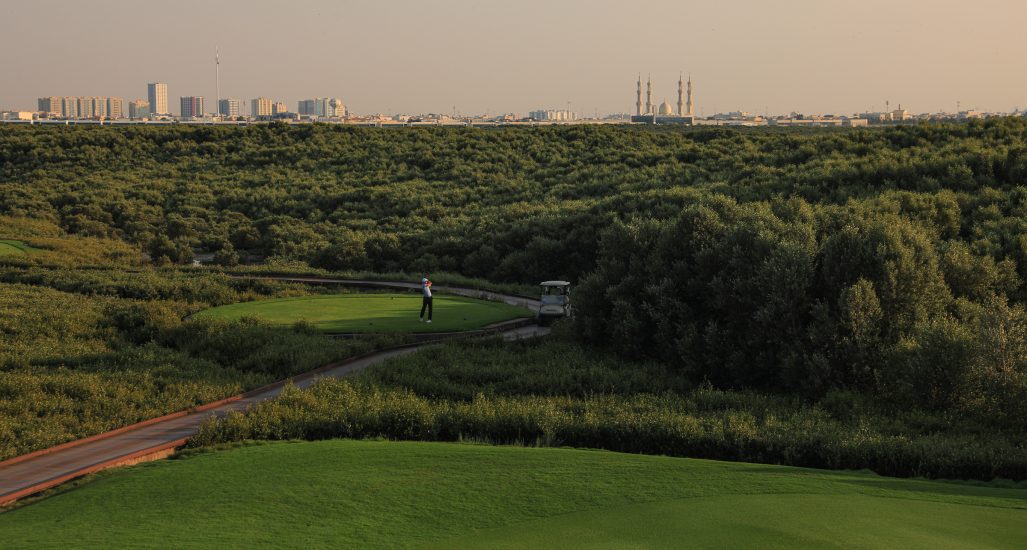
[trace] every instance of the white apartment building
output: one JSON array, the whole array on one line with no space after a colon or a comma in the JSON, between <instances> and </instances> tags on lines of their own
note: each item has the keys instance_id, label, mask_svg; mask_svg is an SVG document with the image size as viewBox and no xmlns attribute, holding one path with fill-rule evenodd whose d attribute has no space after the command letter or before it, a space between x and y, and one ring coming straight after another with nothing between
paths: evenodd
<instances>
[{"instance_id":1,"label":"white apartment building","mask_svg":"<svg viewBox=\"0 0 1027 550\"><path fill-rule=\"evenodd\" d=\"M346 111L345 106L342 100L338 98L313 98L315 99L300 100L298 106L298 114L303 115L330 118L337 117L341 118L346 116Z\"/></svg>"},{"instance_id":2,"label":"white apartment building","mask_svg":"<svg viewBox=\"0 0 1027 550\"><path fill-rule=\"evenodd\" d=\"M150 107L151 115L170 115L168 100L168 89L166 83L158 82L148 84L148 100Z\"/></svg>"},{"instance_id":3,"label":"white apartment building","mask_svg":"<svg viewBox=\"0 0 1027 550\"><path fill-rule=\"evenodd\" d=\"M537 110L529 112L529 118L538 121L572 121L577 119L576 113L569 110Z\"/></svg>"},{"instance_id":4,"label":"white apartment building","mask_svg":"<svg viewBox=\"0 0 1027 550\"><path fill-rule=\"evenodd\" d=\"M218 106L218 113L225 117L232 117L232 118L241 116L241 101L233 98L219 99Z\"/></svg>"},{"instance_id":5,"label":"white apartment building","mask_svg":"<svg viewBox=\"0 0 1027 550\"><path fill-rule=\"evenodd\" d=\"M107 117L111 119L119 119L124 118L124 102L122 98L114 97L109 97L107 100Z\"/></svg>"},{"instance_id":6,"label":"white apartment building","mask_svg":"<svg viewBox=\"0 0 1027 550\"><path fill-rule=\"evenodd\" d=\"M61 111L62 117L70 119L78 118L79 114L78 107L78 97L62 97L62 107Z\"/></svg>"},{"instance_id":7,"label":"white apartment building","mask_svg":"<svg viewBox=\"0 0 1027 550\"><path fill-rule=\"evenodd\" d=\"M269 117L273 115L273 101L270 99L261 97L251 100L251 107L250 116L255 117Z\"/></svg>"},{"instance_id":8,"label":"white apartment building","mask_svg":"<svg viewBox=\"0 0 1027 550\"><path fill-rule=\"evenodd\" d=\"M54 96L47 97L42 97L38 99L38 111L45 113L51 116L61 116L62 112L62 98Z\"/></svg>"},{"instance_id":9,"label":"white apartment building","mask_svg":"<svg viewBox=\"0 0 1027 550\"><path fill-rule=\"evenodd\" d=\"M139 99L140 100L135 100L129 103L129 117L135 120L149 118L150 114L149 102L145 100Z\"/></svg>"}]
</instances>

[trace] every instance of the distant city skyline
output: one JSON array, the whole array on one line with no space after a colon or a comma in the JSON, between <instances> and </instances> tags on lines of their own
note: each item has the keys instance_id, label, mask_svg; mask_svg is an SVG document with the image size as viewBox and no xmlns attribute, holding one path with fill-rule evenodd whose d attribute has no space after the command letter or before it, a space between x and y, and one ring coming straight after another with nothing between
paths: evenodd
<instances>
[{"instance_id":1,"label":"distant city skyline","mask_svg":"<svg viewBox=\"0 0 1027 550\"><path fill-rule=\"evenodd\" d=\"M1020 38L1020 27L1027 18L1027 4L998 0L910 0L900 3L870 0L852 6L818 0L642 1L477 2L469 0L371 2L310 1L292 4L268 1L176 2L176 12L203 14L187 23L169 18L167 7L115 0L17 0L5 2L6 31L0 35L0 62L11 77L0 83L0 109L34 110L40 97L92 96L150 100L147 83L167 83L166 102L176 107L182 97L204 97L206 112L216 111L215 48L220 47L220 99L235 98L248 106L255 97L285 103L291 111L305 98L338 97L352 113L526 113L538 109L574 111L581 114L634 113L636 78L653 75L653 103L676 102L678 74L690 72L697 91L696 115L741 110L759 113L855 113L902 104L912 112L956 111L957 100L965 110L1006 111L1027 108L1027 51ZM55 13L75 13L75 17L51 17Z\"/></svg>"}]
</instances>

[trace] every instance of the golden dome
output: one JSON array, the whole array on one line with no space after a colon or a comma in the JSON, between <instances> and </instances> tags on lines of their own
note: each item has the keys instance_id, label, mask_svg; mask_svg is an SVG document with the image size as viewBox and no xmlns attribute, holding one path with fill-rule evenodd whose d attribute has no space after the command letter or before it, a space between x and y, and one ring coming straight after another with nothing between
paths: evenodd
<instances>
[{"instance_id":1,"label":"golden dome","mask_svg":"<svg viewBox=\"0 0 1027 550\"><path fill-rule=\"evenodd\" d=\"M661 115L666 115L668 116L673 114L673 110L670 104L665 100L660 104L658 114Z\"/></svg>"}]
</instances>

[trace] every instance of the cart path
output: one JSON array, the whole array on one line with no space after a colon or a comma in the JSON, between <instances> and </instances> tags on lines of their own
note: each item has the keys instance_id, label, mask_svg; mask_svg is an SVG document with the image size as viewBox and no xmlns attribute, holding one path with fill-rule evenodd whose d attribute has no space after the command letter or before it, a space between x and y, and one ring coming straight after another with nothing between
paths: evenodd
<instances>
[{"instance_id":1,"label":"cart path","mask_svg":"<svg viewBox=\"0 0 1027 550\"><path fill-rule=\"evenodd\" d=\"M103 469L168 456L195 434L202 423L212 416L245 410L250 405L276 397L289 382L300 388L306 388L321 378L347 376L388 360L420 350L433 344L421 343L380 351L349 359L214 403L150 420L130 426L17 457L0 463L0 506ZM253 277L298 282L386 288L421 289L418 283L340 280L310 277ZM538 301L528 298L454 287L448 288L439 287L439 291L466 296L488 298L524 307L537 307ZM549 332L548 328L536 326L514 326L494 332L509 341L542 336Z\"/></svg>"}]
</instances>

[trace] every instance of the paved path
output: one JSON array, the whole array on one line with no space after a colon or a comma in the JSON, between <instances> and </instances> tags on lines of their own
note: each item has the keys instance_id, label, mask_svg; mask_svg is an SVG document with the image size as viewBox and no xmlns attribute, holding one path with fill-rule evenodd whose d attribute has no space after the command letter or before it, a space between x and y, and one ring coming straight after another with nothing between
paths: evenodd
<instances>
[{"instance_id":1,"label":"paved path","mask_svg":"<svg viewBox=\"0 0 1027 550\"><path fill-rule=\"evenodd\" d=\"M276 397L288 381L301 388L308 387L320 378L346 376L387 360L417 351L431 344L423 343L374 353L344 361L213 404L181 412L8 460L0 463L0 506L71 480L109 467L165 457L184 444L209 416L242 410L255 403ZM420 288L419 284L366 281L346 281L301 277L273 278L300 282L390 288ZM454 288L439 288L440 291L469 296L486 297L525 307L537 307L538 301L521 297ZM549 329L536 326L519 326L498 332L508 341L545 335Z\"/></svg>"}]
</instances>

